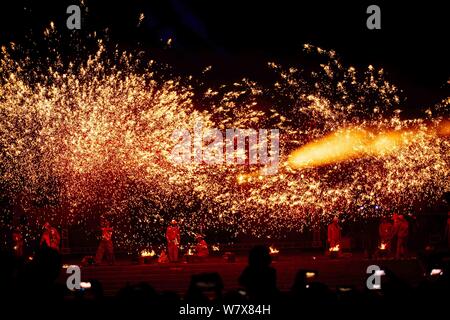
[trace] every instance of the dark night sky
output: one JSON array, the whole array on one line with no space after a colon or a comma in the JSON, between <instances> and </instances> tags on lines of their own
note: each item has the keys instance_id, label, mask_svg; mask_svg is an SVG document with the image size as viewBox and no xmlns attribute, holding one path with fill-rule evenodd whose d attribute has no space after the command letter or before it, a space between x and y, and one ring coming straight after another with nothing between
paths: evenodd
<instances>
[{"instance_id":1,"label":"dark night sky","mask_svg":"<svg viewBox=\"0 0 450 320\"><path fill-rule=\"evenodd\" d=\"M302 45L308 43L336 50L346 64L364 67L370 64L384 67L390 79L400 87L408 98L406 107L412 108L437 102L448 93L449 85L445 83L450 77L450 64L446 45L449 39L449 14L444 1L428 1L424 2L408 1L303 1L184 1L180 0L154 1L130 0L124 1L84 0L89 12L83 13L82 32L101 30L108 26L110 39L126 48L144 48L158 57L168 57L181 72L195 72L212 63L216 81L221 82L239 79L243 76L262 81L266 78L266 61L298 63ZM66 9L69 4L77 4L79 0L63 1L29 1L17 0L7 7L3 4L0 13L0 42L23 41L23 36L32 33L38 36L50 21L55 21L57 27L63 36L69 32L65 27ZM366 7L371 4L380 5L382 14L382 30L368 30L366 26ZM171 50L164 49L164 43L169 38L174 38ZM137 27L138 17L141 11L145 16L142 26Z\"/></svg>"}]
</instances>

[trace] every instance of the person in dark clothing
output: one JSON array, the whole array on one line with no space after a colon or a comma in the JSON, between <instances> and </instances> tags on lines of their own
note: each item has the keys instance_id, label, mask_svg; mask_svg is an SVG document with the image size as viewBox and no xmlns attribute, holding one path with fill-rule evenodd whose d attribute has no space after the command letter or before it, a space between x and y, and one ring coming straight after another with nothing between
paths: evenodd
<instances>
[{"instance_id":1,"label":"person in dark clothing","mask_svg":"<svg viewBox=\"0 0 450 320\"><path fill-rule=\"evenodd\" d=\"M265 246L256 246L250 250L248 261L248 265L244 270L239 279L239 283L245 288L248 296L252 300L260 301L272 299L276 296L278 292L276 284L276 270L270 266L271 262L271 258L269 248Z\"/></svg>"},{"instance_id":2,"label":"person in dark clothing","mask_svg":"<svg viewBox=\"0 0 450 320\"><path fill-rule=\"evenodd\" d=\"M444 237L447 241L447 248L450 252L450 210L449 210L446 223L445 231L445 235Z\"/></svg>"},{"instance_id":3,"label":"person in dark clothing","mask_svg":"<svg viewBox=\"0 0 450 320\"><path fill-rule=\"evenodd\" d=\"M364 250L366 258L371 259L372 259L376 252L378 240L379 227L378 222L376 219L370 218L372 219L367 219L363 223L362 227L363 235L363 242Z\"/></svg>"}]
</instances>

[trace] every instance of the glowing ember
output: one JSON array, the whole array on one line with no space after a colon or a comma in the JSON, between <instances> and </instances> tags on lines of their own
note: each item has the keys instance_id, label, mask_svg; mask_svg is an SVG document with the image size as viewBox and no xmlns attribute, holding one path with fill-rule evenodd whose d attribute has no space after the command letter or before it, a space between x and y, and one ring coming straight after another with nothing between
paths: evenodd
<instances>
[{"instance_id":1,"label":"glowing ember","mask_svg":"<svg viewBox=\"0 0 450 320\"><path fill-rule=\"evenodd\" d=\"M329 251L334 252L338 252L340 250L340 246L339 245L335 245L337 246L331 247L330 246Z\"/></svg>"},{"instance_id":2,"label":"glowing ember","mask_svg":"<svg viewBox=\"0 0 450 320\"><path fill-rule=\"evenodd\" d=\"M140 254L141 257L154 257L156 254L154 250L142 250Z\"/></svg>"},{"instance_id":3,"label":"glowing ember","mask_svg":"<svg viewBox=\"0 0 450 320\"><path fill-rule=\"evenodd\" d=\"M387 246L385 243L381 243L379 247L380 250L386 250Z\"/></svg>"},{"instance_id":4,"label":"glowing ember","mask_svg":"<svg viewBox=\"0 0 450 320\"><path fill-rule=\"evenodd\" d=\"M80 282L80 287L83 289L90 289L91 287L91 283L89 282Z\"/></svg>"},{"instance_id":5,"label":"glowing ember","mask_svg":"<svg viewBox=\"0 0 450 320\"><path fill-rule=\"evenodd\" d=\"M430 273L431 276L439 276L443 275L443 273L442 269L432 269Z\"/></svg>"},{"instance_id":6,"label":"glowing ember","mask_svg":"<svg viewBox=\"0 0 450 320\"><path fill-rule=\"evenodd\" d=\"M211 247L212 251L216 252L220 251L220 249L219 245L212 245Z\"/></svg>"},{"instance_id":7,"label":"glowing ember","mask_svg":"<svg viewBox=\"0 0 450 320\"><path fill-rule=\"evenodd\" d=\"M279 252L279 250L274 247L270 246L269 248L270 254L278 254Z\"/></svg>"}]
</instances>

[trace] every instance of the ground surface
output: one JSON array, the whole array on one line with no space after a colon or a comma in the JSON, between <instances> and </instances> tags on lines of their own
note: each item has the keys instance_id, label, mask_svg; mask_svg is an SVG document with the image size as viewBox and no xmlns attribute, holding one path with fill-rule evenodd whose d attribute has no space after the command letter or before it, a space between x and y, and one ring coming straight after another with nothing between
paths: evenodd
<instances>
[{"instance_id":1,"label":"ground surface","mask_svg":"<svg viewBox=\"0 0 450 320\"><path fill-rule=\"evenodd\" d=\"M226 262L222 257L211 257L201 262L185 262L165 264L138 264L126 259L117 261L115 265L90 266L82 268L82 281L88 281L92 279L98 279L102 284L107 296L115 295L117 291L128 283L133 284L141 282L146 282L153 286L157 291L173 291L181 294L185 293L192 275L205 272L219 272L224 282L225 290L230 290L238 288L238 277L247 264L247 257L238 255L234 263ZM339 286L352 286L358 289L362 289L366 282L367 277L366 270L369 265L375 264L383 268L388 268L401 278L410 284L415 285L420 281L424 271L418 261L414 259L396 261L392 260L368 260L359 255L355 255L334 259L318 254L290 254L280 256L278 260L273 262L273 266L277 271L277 285L283 291L289 290L299 269L311 269L319 271L317 280L325 283L332 288ZM62 273L59 281L64 281L66 275ZM68 263L76 263L76 261L64 261Z\"/></svg>"}]
</instances>

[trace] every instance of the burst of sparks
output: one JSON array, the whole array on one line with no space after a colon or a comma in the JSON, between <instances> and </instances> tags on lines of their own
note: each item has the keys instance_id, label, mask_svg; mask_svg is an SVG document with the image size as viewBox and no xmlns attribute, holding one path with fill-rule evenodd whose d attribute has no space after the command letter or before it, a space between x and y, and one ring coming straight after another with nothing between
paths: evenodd
<instances>
[{"instance_id":1,"label":"burst of sparks","mask_svg":"<svg viewBox=\"0 0 450 320\"><path fill-rule=\"evenodd\" d=\"M0 88L0 129L1 161L0 182L4 194L30 212L39 212L41 222L50 215L57 216L58 224L79 223L91 215L108 214L117 226L115 235L121 245L135 247L151 244L145 236L152 233L161 236L169 220L176 217L185 232L226 230L229 234L250 233L256 235L280 233L324 221L337 212L362 216L382 213L357 209L376 205L385 209L408 210L421 203L436 201L449 186L450 150L448 112L449 100L429 110L423 119L405 120L400 119L400 101L397 88L384 79L384 72L372 66L360 73L353 67L344 67L334 53L308 45L304 48L326 57L328 62L310 74L295 67L285 69L273 63L269 64L280 76L272 88L264 88L246 79L233 85L206 89L202 99L210 111L200 111L194 106L192 85L176 78L165 80L156 76L151 65L139 73L134 66L138 59L125 52L116 54L117 65L106 59L104 46L100 41L98 51L84 60L67 63L58 60L46 71L34 70L29 59L13 60L7 48L2 48ZM245 165L217 164L213 166L201 163L177 164L171 161L170 154L176 142L172 140L172 133L181 127L190 130L200 121L207 128L279 128L281 136L281 159L277 175L260 176L258 170ZM268 108L262 108L259 103L261 97L269 97L273 104Z\"/></svg>"}]
</instances>

